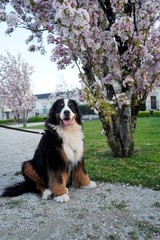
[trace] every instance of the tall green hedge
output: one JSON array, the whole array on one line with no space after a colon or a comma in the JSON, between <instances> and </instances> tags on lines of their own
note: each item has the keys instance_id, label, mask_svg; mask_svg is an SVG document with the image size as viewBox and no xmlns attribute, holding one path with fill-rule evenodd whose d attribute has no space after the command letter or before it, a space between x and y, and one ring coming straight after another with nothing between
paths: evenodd
<instances>
[{"instance_id":1,"label":"tall green hedge","mask_svg":"<svg viewBox=\"0 0 160 240\"><path fill-rule=\"evenodd\" d=\"M27 121L28 123L37 122L45 122L45 121L47 117L45 116L32 116L34 117L29 117Z\"/></svg>"},{"instance_id":2,"label":"tall green hedge","mask_svg":"<svg viewBox=\"0 0 160 240\"><path fill-rule=\"evenodd\" d=\"M160 117L160 111L154 111L154 109L151 113L151 111L140 111L138 115L138 117L148 117L152 116L156 117Z\"/></svg>"},{"instance_id":3,"label":"tall green hedge","mask_svg":"<svg viewBox=\"0 0 160 240\"><path fill-rule=\"evenodd\" d=\"M0 120L0 124L13 124L14 123L14 119L7 119L3 120Z\"/></svg>"}]
</instances>

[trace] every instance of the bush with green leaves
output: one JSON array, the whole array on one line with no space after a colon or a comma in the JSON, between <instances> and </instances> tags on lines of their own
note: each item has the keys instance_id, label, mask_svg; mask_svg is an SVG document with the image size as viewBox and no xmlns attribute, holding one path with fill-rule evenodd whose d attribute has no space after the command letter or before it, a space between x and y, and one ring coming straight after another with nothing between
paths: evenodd
<instances>
[{"instance_id":1,"label":"bush with green leaves","mask_svg":"<svg viewBox=\"0 0 160 240\"><path fill-rule=\"evenodd\" d=\"M36 122L45 122L45 121L47 117L45 116L34 116L29 118L28 118L27 122L29 123Z\"/></svg>"},{"instance_id":2,"label":"bush with green leaves","mask_svg":"<svg viewBox=\"0 0 160 240\"><path fill-rule=\"evenodd\" d=\"M140 111L138 115L138 117L148 117L152 116L156 117L160 117L160 111L154 111L153 109L153 112L149 111Z\"/></svg>"},{"instance_id":3,"label":"bush with green leaves","mask_svg":"<svg viewBox=\"0 0 160 240\"><path fill-rule=\"evenodd\" d=\"M4 120L0 120L0 124L13 124L14 123L14 119L4 119L6 120L2 119Z\"/></svg>"}]
</instances>

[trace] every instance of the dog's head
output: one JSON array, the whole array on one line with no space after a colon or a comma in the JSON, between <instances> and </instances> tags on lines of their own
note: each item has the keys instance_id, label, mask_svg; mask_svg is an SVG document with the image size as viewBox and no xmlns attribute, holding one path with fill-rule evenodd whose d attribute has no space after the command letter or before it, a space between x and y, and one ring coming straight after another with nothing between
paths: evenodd
<instances>
[{"instance_id":1,"label":"dog's head","mask_svg":"<svg viewBox=\"0 0 160 240\"><path fill-rule=\"evenodd\" d=\"M72 99L57 99L59 100L55 101L50 110L47 121L46 122L46 126L53 125L60 125L64 127L69 127L73 125L76 121L79 124L81 124L81 117L79 109L77 103Z\"/></svg>"}]
</instances>

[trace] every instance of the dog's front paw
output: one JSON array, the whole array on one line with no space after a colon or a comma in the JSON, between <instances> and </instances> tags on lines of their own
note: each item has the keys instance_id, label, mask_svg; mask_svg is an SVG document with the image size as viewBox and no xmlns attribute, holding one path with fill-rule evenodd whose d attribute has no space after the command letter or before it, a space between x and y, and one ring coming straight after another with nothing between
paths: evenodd
<instances>
[{"instance_id":1,"label":"dog's front paw","mask_svg":"<svg viewBox=\"0 0 160 240\"><path fill-rule=\"evenodd\" d=\"M92 181L90 181L90 183L88 185L80 187L84 189L95 188L96 187L96 183Z\"/></svg>"},{"instance_id":2,"label":"dog's front paw","mask_svg":"<svg viewBox=\"0 0 160 240\"><path fill-rule=\"evenodd\" d=\"M63 195L55 197L54 198L55 201L59 203L69 202L70 200L70 198L68 194L63 194Z\"/></svg>"},{"instance_id":3,"label":"dog's front paw","mask_svg":"<svg viewBox=\"0 0 160 240\"><path fill-rule=\"evenodd\" d=\"M46 189L43 193L42 195L42 199L45 200L50 199L52 195L52 191L50 189Z\"/></svg>"}]
</instances>

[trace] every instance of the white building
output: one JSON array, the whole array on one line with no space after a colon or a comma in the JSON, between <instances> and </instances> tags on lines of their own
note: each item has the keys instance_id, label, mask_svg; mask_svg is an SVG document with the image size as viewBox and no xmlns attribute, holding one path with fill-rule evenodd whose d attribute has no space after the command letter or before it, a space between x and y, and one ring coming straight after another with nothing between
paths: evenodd
<instances>
[{"instance_id":1,"label":"white building","mask_svg":"<svg viewBox=\"0 0 160 240\"><path fill-rule=\"evenodd\" d=\"M40 116L47 115L52 105L52 101L53 102L50 97L51 95L51 93L45 93L43 94L39 94L35 95L37 98L36 105L34 109L29 113L29 117L32 116ZM160 110L160 87L159 85L156 89L156 90L149 94L146 101L146 110L150 111L151 110ZM13 115L10 109L6 108L2 103L2 99L0 99L0 119L4 119L13 118ZM73 98L76 100L77 96L77 94L71 93Z\"/></svg>"},{"instance_id":2,"label":"white building","mask_svg":"<svg viewBox=\"0 0 160 240\"><path fill-rule=\"evenodd\" d=\"M156 91L151 92L148 96L146 100L146 110L160 110L160 85L154 90Z\"/></svg>"},{"instance_id":3,"label":"white building","mask_svg":"<svg viewBox=\"0 0 160 240\"><path fill-rule=\"evenodd\" d=\"M12 109L10 109L6 106L3 104L3 99L0 95L0 119L6 119L13 118L13 114L11 110Z\"/></svg>"},{"instance_id":4,"label":"white building","mask_svg":"<svg viewBox=\"0 0 160 240\"><path fill-rule=\"evenodd\" d=\"M42 115L47 115L49 111L49 110L51 107L52 103L49 97L51 96L51 93L47 93L43 94L38 94L34 96L37 97L36 105L34 111L35 111L35 115L37 116Z\"/></svg>"}]
</instances>

